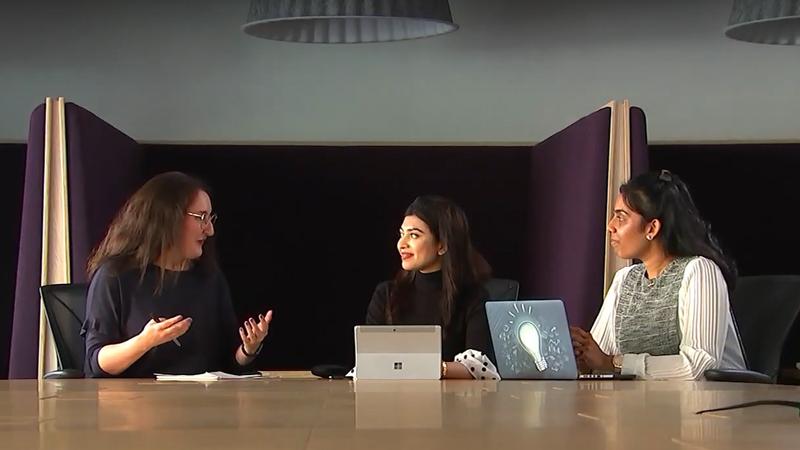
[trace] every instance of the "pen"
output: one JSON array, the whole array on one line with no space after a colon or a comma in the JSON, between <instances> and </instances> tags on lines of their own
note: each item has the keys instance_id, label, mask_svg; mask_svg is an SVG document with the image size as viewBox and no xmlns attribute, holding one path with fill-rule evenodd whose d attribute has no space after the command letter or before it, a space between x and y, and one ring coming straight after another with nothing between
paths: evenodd
<instances>
[{"instance_id":1,"label":"pen","mask_svg":"<svg viewBox=\"0 0 800 450\"><path fill-rule=\"evenodd\" d=\"M157 323L159 323L163 321L163 320L155 316L155 314L151 313L150 316L153 321ZM181 345L177 338L172 339L172 341L179 347L181 347Z\"/></svg>"}]
</instances>

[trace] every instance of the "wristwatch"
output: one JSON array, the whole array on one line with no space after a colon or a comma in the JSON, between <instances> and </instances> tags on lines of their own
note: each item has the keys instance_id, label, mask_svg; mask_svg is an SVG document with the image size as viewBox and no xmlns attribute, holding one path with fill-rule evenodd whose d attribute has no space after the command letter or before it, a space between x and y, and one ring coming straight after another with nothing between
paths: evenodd
<instances>
[{"instance_id":1,"label":"wristwatch","mask_svg":"<svg viewBox=\"0 0 800 450\"><path fill-rule=\"evenodd\" d=\"M617 354L612 356L612 364L615 372L621 372L623 364L623 355L621 354Z\"/></svg>"}]
</instances>

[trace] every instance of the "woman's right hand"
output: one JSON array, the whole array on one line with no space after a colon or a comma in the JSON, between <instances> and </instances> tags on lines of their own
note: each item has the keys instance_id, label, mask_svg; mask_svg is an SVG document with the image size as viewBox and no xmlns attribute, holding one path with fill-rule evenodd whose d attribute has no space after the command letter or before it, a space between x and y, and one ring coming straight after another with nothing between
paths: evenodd
<instances>
[{"instance_id":1,"label":"woman's right hand","mask_svg":"<svg viewBox=\"0 0 800 450\"><path fill-rule=\"evenodd\" d=\"M590 333L578 327L571 326L570 331L577 363L580 371L585 372L589 370L598 370L613 371L614 369L611 356L604 353Z\"/></svg>"},{"instance_id":2,"label":"woman's right hand","mask_svg":"<svg viewBox=\"0 0 800 450\"><path fill-rule=\"evenodd\" d=\"M145 351L177 338L186 333L191 325L192 319L178 315L168 319L161 319L160 323L151 319L144 327L137 337Z\"/></svg>"}]
</instances>

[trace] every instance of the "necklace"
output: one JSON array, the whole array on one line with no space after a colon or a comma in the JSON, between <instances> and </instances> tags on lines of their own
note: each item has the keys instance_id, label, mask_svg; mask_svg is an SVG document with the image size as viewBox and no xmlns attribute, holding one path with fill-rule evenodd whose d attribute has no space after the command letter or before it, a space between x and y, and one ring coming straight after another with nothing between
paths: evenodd
<instances>
[{"instance_id":1,"label":"necklace","mask_svg":"<svg viewBox=\"0 0 800 450\"><path fill-rule=\"evenodd\" d=\"M648 287L654 287L661 276L665 272L667 268L676 258L668 258L656 272L655 270L652 278L648 278L648 272L646 266L643 275Z\"/></svg>"}]
</instances>

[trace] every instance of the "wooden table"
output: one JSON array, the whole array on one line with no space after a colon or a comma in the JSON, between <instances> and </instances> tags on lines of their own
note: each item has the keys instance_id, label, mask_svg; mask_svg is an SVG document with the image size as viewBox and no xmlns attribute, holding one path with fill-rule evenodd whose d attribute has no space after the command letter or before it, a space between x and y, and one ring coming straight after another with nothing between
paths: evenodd
<instances>
[{"instance_id":1,"label":"wooden table","mask_svg":"<svg viewBox=\"0 0 800 450\"><path fill-rule=\"evenodd\" d=\"M800 448L800 416L795 408L765 406L697 416L697 410L762 399L800 400L800 387L701 382L592 381L563 382L527 381L357 381L312 379L307 373L269 372L263 379L208 382L158 382L151 380L110 380L0 381L0 449L236 449L528 449L741 449Z\"/></svg>"}]
</instances>

